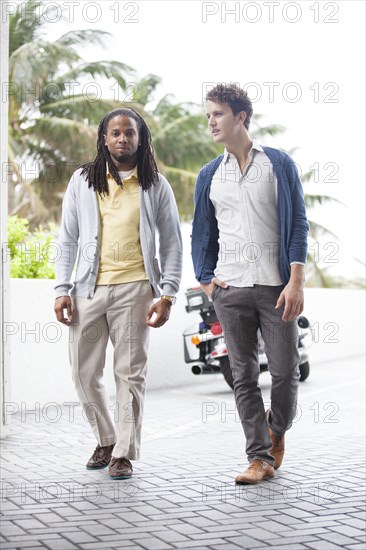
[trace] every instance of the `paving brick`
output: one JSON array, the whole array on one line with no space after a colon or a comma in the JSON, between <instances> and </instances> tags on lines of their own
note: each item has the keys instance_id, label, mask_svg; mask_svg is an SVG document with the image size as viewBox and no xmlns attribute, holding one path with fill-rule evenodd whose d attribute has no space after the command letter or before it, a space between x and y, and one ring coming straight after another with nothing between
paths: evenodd
<instances>
[{"instance_id":1,"label":"paving brick","mask_svg":"<svg viewBox=\"0 0 366 550\"><path fill-rule=\"evenodd\" d=\"M339 533L327 533L329 534L325 534L319 535L319 538L335 544L339 546L345 546L350 544L354 544L356 542L355 539L345 536Z\"/></svg>"},{"instance_id":2,"label":"paving brick","mask_svg":"<svg viewBox=\"0 0 366 550\"><path fill-rule=\"evenodd\" d=\"M360 519L364 521L366 521L366 512L365 510L350 514L351 517L354 517Z\"/></svg>"},{"instance_id":3,"label":"paving brick","mask_svg":"<svg viewBox=\"0 0 366 550\"><path fill-rule=\"evenodd\" d=\"M168 543L173 543L178 542L189 541L190 539L184 535L172 530L167 530L165 531L160 531L156 533L156 537Z\"/></svg>"},{"instance_id":4,"label":"paving brick","mask_svg":"<svg viewBox=\"0 0 366 550\"><path fill-rule=\"evenodd\" d=\"M101 524L108 527L112 529L120 529L126 527L131 527L131 524L128 522L116 517L117 518L105 519L104 518L99 520Z\"/></svg>"},{"instance_id":5,"label":"paving brick","mask_svg":"<svg viewBox=\"0 0 366 550\"><path fill-rule=\"evenodd\" d=\"M201 515L211 520L223 520L227 519L227 514L224 513L217 510L209 510L205 511L201 511L200 514Z\"/></svg>"},{"instance_id":6,"label":"paving brick","mask_svg":"<svg viewBox=\"0 0 366 550\"><path fill-rule=\"evenodd\" d=\"M215 525L208 527L208 531L216 536L220 536L225 537L225 536L236 535L238 536L242 533L238 530L242 527L242 525L223 524L219 525ZM245 531L249 530L250 524L247 530Z\"/></svg>"},{"instance_id":7,"label":"paving brick","mask_svg":"<svg viewBox=\"0 0 366 550\"><path fill-rule=\"evenodd\" d=\"M361 530L347 525L342 525L344 526L336 526L331 528L331 530L342 534L351 537L360 537L364 535L364 531Z\"/></svg>"},{"instance_id":8,"label":"paving brick","mask_svg":"<svg viewBox=\"0 0 366 550\"><path fill-rule=\"evenodd\" d=\"M109 544L107 548L115 548L117 549L124 548L127 550L131 550L142 549L136 542L131 546L131 540L119 540L118 542ZM106 542L94 542L92 543L80 543L78 546L79 549L86 550L106 550Z\"/></svg>"},{"instance_id":9,"label":"paving brick","mask_svg":"<svg viewBox=\"0 0 366 550\"><path fill-rule=\"evenodd\" d=\"M211 527L216 525L216 522L206 517L198 516L197 514L197 516L189 518L189 520L188 520L190 524L201 528L211 528Z\"/></svg>"},{"instance_id":10,"label":"paving brick","mask_svg":"<svg viewBox=\"0 0 366 550\"><path fill-rule=\"evenodd\" d=\"M238 550L238 548L243 548L233 543L224 542L223 544L219 544L210 546L210 549L215 550Z\"/></svg>"},{"instance_id":11,"label":"paving brick","mask_svg":"<svg viewBox=\"0 0 366 550\"><path fill-rule=\"evenodd\" d=\"M148 538L142 538L138 540L138 545L147 550L166 550L175 548L167 543L155 538L151 537Z\"/></svg>"},{"instance_id":12,"label":"paving brick","mask_svg":"<svg viewBox=\"0 0 366 550\"><path fill-rule=\"evenodd\" d=\"M52 524L56 522L60 522L61 519L59 515L51 512L47 512L49 513L37 513L36 517L39 521L43 523L43 525L47 525Z\"/></svg>"},{"instance_id":13,"label":"paving brick","mask_svg":"<svg viewBox=\"0 0 366 550\"><path fill-rule=\"evenodd\" d=\"M69 541L68 542L65 538L59 539L48 540L40 539L43 545L44 543L44 548L46 548L50 550L74 550L78 548L79 547L75 545Z\"/></svg>"},{"instance_id":14,"label":"paving brick","mask_svg":"<svg viewBox=\"0 0 366 550\"><path fill-rule=\"evenodd\" d=\"M314 550L334 550L341 547L333 543L327 541L321 540L316 540L318 541L308 542L306 545L307 548Z\"/></svg>"},{"instance_id":15,"label":"paving brick","mask_svg":"<svg viewBox=\"0 0 366 550\"><path fill-rule=\"evenodd\" d=\"M12 536L15 535L26 535L26 532L21 528L15 524L10 524L6 525L2 524L1 527L2 535L6 537Z\"/></svg>"},{"instance_id":16,"label":"paving brick","mask_svg":"<svg viewBox=\"0 0 366 550\"><path fill-rule=\"evenodd\" d=\"M276 550L300 550L307 549L309 548L308 544L312 544L310 543L302 544L291 542L291 545L284 545L277 543L275 547ZM265 546L267 547L262 547L256 549L258 550L268 550L269 546Z\"/></svg>"},{"instance_id":17,"label":"paving brick","mask_svg":"<svg viewBox=\"0 0 366 550\"><path fill-rule=\"evenodd\" d=\"M276 539L278 540L268 539L267 543L277 549L278 545L285 546L287 546L288 550L292 550L292 546L296 544L302 544L300 543L308 544L312 542L317 540L316 536L306 535L302 536L294 536L286 538Z\"/></svg>"},{"instance_id":18,"label":"paving brick","mask_svg":"<svg viewBox=\"0 0 366 550\"><path fill-rule=\"evenodd\" d=\"M281 511L286 515L296 518L305 520L309 518L315 517L315 514L313 513L298 509L299 508L283 508Z\"/></svg>"},{"instance_id":19,"label":"paving brick","mask_svg":"<svg viewBox=\"0 0 366 550\"><path fill-rule=\"evenodd\" d=\"M42 523L36 519L31 518L33 519L19 519L14 522L14 523L20 527L25 530L34 529L42 529L46 526Z\"/></svg>"},{"instance_id":20,"label":"paving brick","mask_svg":"<svg viewBox=\"0 0 366 550\"><path fill-rule=\"evenodd\" d=\"M222 539L215 539L213 538L209 540L199 541L198 540L187 542L176 542L174 543L174 547L179 548L188 548L191 550L198 549L202 550L206 549L210 549L212 546L221 542L222 542Z\"/></svg>"},{"instance_id":21,"label":"paving brick","mask_svg":"<svg viewBox=\"0 0 366 550\"><path fill-rule=\"evenodd\" d=\"M193 525L186 523L182 523L180 524L173 524L169 527L174 530L181 534L190 535L194 534L203 533L203 531Z\"/></svg>"},{"instance_id":22,"label":"paving brick","mask_svg":"<svg viewBox=\"0 0 366 550\"><path fill-rule=\"evenodd\" d=\"M225 538L229 543L236 544L241 548L249 549L253 548L257 548L263 546L263 542L245 535L241 534L240 536L233 536L235 537L226 536Z\"/></svg>"},{"instance_id":23,"label":"paving brick","mask_svg":"<svg viewBox=\"0 0 366 550\"><path fill-rule=\"evenodd\" d=\"M267 531L274 533L281 533L281 537L282 535L282 531L288 531L289 526L281 524L273 520L266 520L264 524L263 522L257 523L253 522L253 527L263 528Z\"/></svg>"},{"instance_id":24,"label":"paving brick","mask_svg":"<svg viewBox=\"0 0 366 550\"><path fill-rule=\"evenodd\" d=\"M76 544L84 542L93 542L93 537L88 534L87 533L80 530L81 531L70 532L66 533L65 538Z\"/></svg>"},{"instance_id":25,"label":"paving brick","mask_svg":"<svg viewBox=\"0 0 366 550\"><path fill-rule=\"evenodd\" d=\"M133 511L128 511L124 512L120 512L116 514L115 515L119 517L124 522L131 524L140 523L138 522L146 521L146 517L143 515L137 512ZM155 510L155 512L159 513L159 512Z\"/></svg>"},{"instance_id":26,"label":"paving brick","mask_svg":"<svg viewBox=\"0 0 366 550\"><path fill-rule=\"evenodd\" d=\"M125 483L112 483L105 471L88 473L85 469L85 460L95 446L94 439L81 415L75 419L75 423L60 422L57 426L34 424L30 416L25 426L15 417L11 429L17 438L3 439L2 444L8 459L3 470L4 481L17 487L24 483L24 491L3 502L4 526L9 531L1 545L5 548L33 548L93 550L117 549L138 550L162 549L231 550L246 548L250 550L302 550L364 549L362 525L365 517L363 511L363 472L358 460L350 460L349 456L360 456L359 434L354 433L354 408L347 421L337 425L337 430L324 432L327 438L314 437L314 423L302 418L302 424L289 432L285 463L274 479L258 486L238 490L233 481L235 474L243 469L242 438L238 423L213 419L209 425L199 421L203 400L211 401L216 381L205 379L179 393L149 392L146 399L144 458L136 464L134 479ZM229 390L222 390L221 380L214 398L233 403L233 397ZM92 494L92 487L97 487L101 495L96 499ZM330 398L324 385L324 402ZM319 492L314 495L314 483L318 486ZM63 492L57 502L57 489ZM269 390L265 388L264 393L269 399ZM319 398L323 389L318 384ZM305 393L311 386L302 386Z\"/></svg>"},{"instance_id":27,"label":"paving brick","mask_svg":"<svg viewBox=\"0 0 366 550\"><path fill-rule=\"evenodd\" d=\"M106 526L99 523L95 523L95 524L85 526L81 524L80 528L89 534L93 536L108 535L116 534L116 532Z\"/></svg>"}]
</instances>

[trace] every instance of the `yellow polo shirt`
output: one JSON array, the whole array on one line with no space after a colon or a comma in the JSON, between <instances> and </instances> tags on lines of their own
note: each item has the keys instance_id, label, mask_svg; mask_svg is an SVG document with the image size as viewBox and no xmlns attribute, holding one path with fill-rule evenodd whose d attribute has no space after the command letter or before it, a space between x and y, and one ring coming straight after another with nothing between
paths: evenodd
<instances>
[{"instance_id":1,"label":"yellow polo shirt","mask_svg":"<svg viewBox=\"0 0 366 550\"><path fill-rule=\"evenodd\" d=\"M137 173L137 166L129 176L122 180L123 188L117 185L112 176L107 172L109 190L109 194L102 197L98 194L98 199L101 227L101 245L99 269L97 277L96 284L117 284L143 280L147 280L140 242L140 192Z\"/></svg>"}]
</instances>

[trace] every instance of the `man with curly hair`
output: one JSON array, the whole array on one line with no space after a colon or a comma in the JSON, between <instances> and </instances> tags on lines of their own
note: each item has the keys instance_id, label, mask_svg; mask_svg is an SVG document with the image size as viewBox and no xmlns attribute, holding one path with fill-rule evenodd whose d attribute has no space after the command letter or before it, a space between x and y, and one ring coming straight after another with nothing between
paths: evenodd
<instances>
[{"instance_id":1,"label":"man with curly hair","mask_svg":"<svg viewBox=\"0 0 366 550\"><path fill-rule=\"evenodd\" d=\"M246 439L246 452L250 466L234 480L240 484L253 484L273 476L283 459L285 432L290 428L296 413L299 372L299 355L297 347L297 318L303 310L304 300L303 291L308 229L302 185L294 162L285 152L263 145L251 138L248 131L253 110L251 101L246 92L235 84L218 84L206 94L206 110L209 129L215 142L225 145L224 153L204 166L198 175L195 190L195 207L192 235L192 256L196 277L206 294L212 299L218 319L222 324L233 376L236 404ZM259 328L265 343L271 380L271 408L266 412L258 382L259 370L257 333Z\"/></svg>"}]
</instances>

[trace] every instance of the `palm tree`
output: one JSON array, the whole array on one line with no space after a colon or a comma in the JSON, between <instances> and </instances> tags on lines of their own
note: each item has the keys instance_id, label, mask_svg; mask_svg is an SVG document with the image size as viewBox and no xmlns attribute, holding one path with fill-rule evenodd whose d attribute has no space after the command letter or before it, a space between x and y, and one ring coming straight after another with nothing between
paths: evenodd
<instances>
[{"instance_id":1,"label":"palm tree","mask_svg":"<svg viewBox=\"0 0 366 550\"><path fill-rule=\"evenodd\" d=\"M113 79L122 89L126 89L126 76L134 74L133 69L124 63L113 61L84 62L76 49L85 44L102 44L109 33L96 30L70 31L53 42L42 39L42 27L44 22L36 13L44 0L27 0L24 10L24 2L10 19L9 69L9 209L11 214L26 215L32 224L56 217L66 182L74 168L90 156L90 144L95 143L96 131L95 124L101 112L105 113L109 106L84 96L82 87L90 76L95 83L97 77ZM35 168L37 175L30 184L26 174Z\"/></svg>"},{"instance_id":2,"label":"palm tree","mask_svg":"<svg viewBox=\"0 0 366 550\"><path fill-rule=\"evenodd\" d=\"M204 164L222 152L221 146L214 143L208 131L201 106L189 102L177 103L171 94L167 94L152 107L156 90L161 81L160 77L150 74L140 80L133 88L130 101L124 103L109 99L94 100L67 88L72 81L77 92L90 76L94 83L98 78L113 79L123 91L127 88L126 77L134 76L134 70L124 63L113 61L84 62L75 48L88 44L102 44L109 33L94 30L70 31L51 43L42 38L42 20L35 14L44 0L27 0L25 9L20 9L10 18L9 103L9 191L10 213L28 218L32 227L41 222L60 219L60 205L67 182L75 167L93 157L97 125L106 112L123 105L135 108L145 119L150 127L159 168L166 175L173 187L182 219L191 219L193 211L193 191L197 173ZM334 280L310 252L308 266L308 285L333 286ZM286 129L278 125L263 126L260 114L252 119L251 135L257 139L282 134ZM318 222L310 218L310 239L314 242L326 234L336 240L336 236ZM309 211L316 203L326 204L336 200L331 197L304 193ZM30 181L26 176L27 168L36 166L37 175ZM305 184L311 177L310 172L302 177Z\"/></svg>"}]
</instances>

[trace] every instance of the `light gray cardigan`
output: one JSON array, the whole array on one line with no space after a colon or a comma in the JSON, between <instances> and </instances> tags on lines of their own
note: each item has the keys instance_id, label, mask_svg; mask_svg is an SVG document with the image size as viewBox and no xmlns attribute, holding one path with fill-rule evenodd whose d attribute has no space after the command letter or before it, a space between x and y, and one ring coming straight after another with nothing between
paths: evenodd
<instances>
[{"instance_id":1,"label":"light gray cardigan","mask_svg":"<svg viewBox=\"0 0 366 550\"><path fill-rule=\"evenodd\" d=\"M63 199L61 228L58 240L58 261L56 261L56 297L70 294L93 299L99 266L101 234L100 219L97 196L93 188L89 188L85 177L81 175L81 169L78 169L71 178ZM175 295L179 289L182 267L182 240L177 207L172 189L165 177L160 174L155 184L145 191L140 187L140 239L146 274L150 280L154 297L160 297L159 285L163 294ZM156 257L156 237L157 233L159 237L159 263ZM76 273L73 283L70 279L76 262Z\"/></svg>"}]
</instances>

